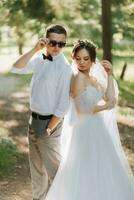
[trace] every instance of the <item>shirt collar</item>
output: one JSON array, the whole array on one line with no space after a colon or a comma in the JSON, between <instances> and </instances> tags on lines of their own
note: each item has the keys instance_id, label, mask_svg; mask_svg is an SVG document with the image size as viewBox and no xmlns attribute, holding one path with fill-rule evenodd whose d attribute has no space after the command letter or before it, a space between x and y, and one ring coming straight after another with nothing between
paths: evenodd
<instances>
[{"instance_id":1,"label":"shirt collar","mask_svg":"<svg viewBox=\"0 0 134 200\"><path fill-rule=\"evenodd\" d=\"M52 56L54 61L55 60L56 60L62 57L63 57L63 52L61 52L57 55L56 56Z\"/></svg>"}]
</instances>

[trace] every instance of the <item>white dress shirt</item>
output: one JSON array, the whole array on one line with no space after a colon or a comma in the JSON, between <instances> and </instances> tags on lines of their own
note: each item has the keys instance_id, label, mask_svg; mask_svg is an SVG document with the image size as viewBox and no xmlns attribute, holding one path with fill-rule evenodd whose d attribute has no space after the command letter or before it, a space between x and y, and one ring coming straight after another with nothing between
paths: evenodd
<instances>
[{"instance_id":1,"label":"white dress shirt","mask_svg":"<svg viewBox=\"0 0 134 200\"><path fill-rule=\"evenodd\" d=\"M35 58L29 61L27 65L23 68L19 69L13 66L11 70L12 73L25 74L33 73L33 74L30 86L31 86L30 95L30 107L31 111L33 111L42 115L47 115L52 114L57 116L58 117L64 117L68 109L69 105L69 97L70 83L72 72L69 64L63 53L61 53L56 56L53 57L53 61L45 60L43 58L42 54L39 55Z\"/></svg>"}]
</instances>

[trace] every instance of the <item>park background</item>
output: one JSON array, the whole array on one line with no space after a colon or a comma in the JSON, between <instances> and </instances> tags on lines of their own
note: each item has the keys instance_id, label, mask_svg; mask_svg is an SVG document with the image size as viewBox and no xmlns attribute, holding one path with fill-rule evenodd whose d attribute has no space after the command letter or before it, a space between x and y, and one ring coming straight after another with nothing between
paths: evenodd
<instances>
[{"instance_id":1,"label":"park background","mask_svg":"<svg viewBox=\"0 0 134 200\"><path fill-rule=\"evenodd\" d=\"M73 44L78 38L92 40L98 47L98 52L97 56L99 59L106 58L113 62L114 75L118 83L120 91L118 105L116 109L117 117L121 140L127 157L133 171L134 173L134 114L134 66L134 4L133 0L72 0L1 0L0 3L0 86L0 200L29 200L31 197L31 192L30 175L28 159L28 150L27 129L29 114L29 86L31 75L19 75L11 74L10 71L13 62L18 58L20 54L24 53L34 46L37 41L43 34L47 26L53 23L63 24L67 28L68 34L67 45L65 48L65 54L71 63L71 58L70 54Z\"/></svg>"}]
</instances>

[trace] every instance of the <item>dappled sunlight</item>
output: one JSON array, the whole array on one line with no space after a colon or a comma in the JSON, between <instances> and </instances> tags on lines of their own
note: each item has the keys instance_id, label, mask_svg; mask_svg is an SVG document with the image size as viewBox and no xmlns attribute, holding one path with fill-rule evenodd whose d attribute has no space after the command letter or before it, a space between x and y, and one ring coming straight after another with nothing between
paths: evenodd
<instances>
[{"instance_id":1,"label":"dappled sunlight","mask_svg":"<svg viewBox=\"0 0 134 200\"><path fill-rule=\"evenodd\" d=\"M125 116L123 116L120 114L118 114L118 122L123 124L126 125L127 125L134 128L134 119L130 119Z\"/></svg>"},{"instance_id":2,"label":"dappled sunlight","mask_svg":"<svg viewBox=\"0 0 134 200\"><path fill-rule=\"evenodd\" d=\"M133 154L134 154L134 144L133 146L134 142L134 131L133 133L134 128L134 124L132 124L126 120L125 121L125 117L124 120L122 120L118 121L118 123L119 131L122 143L125 148L130 149Z\"/></svg>"},{"instance_id":3,"label":"dappled sunlight","mask_svg":"<svg viewBox=\"0 0 134 200\"><path fill-rule=\"evenodd\" d=\"M28 89L26 87L25 90L21 91L13 92L11 96L11 97L19 99L20 98L27 98L28 96Z\"/></svg>"},{"instance_id":4,"label":"dappled sunlight","mask_svg":"<svg viewBox=\"0 0 134 200\"><path fill-rule=\"evenodd\" d=\"M132 150L128 148L127 149L124 145L125 154L127 157L129 163L131 163L131 168L133 172L134 170L134 158L133 160L134 154L134 150L132 153Z\"/></svg>"},{"instance_id":5,"label":"dappled sunlight","mask_svg":"<svg viewBox=\"0 0 134 200\"><path fill-rule=\"evenodd\" d=\"M25 136L16 136L14 137L13 138L16 143L17 147L17 148L20 153L28 153L29 152L28 143L28 138Z\"/></svg>"},{"instance_id":6,"label":"dappled sunlight","mask_svg":"<svg viewBox=\"0 0 134 200\"><path fill-rule=\"evenodd\" d=\"M14 79L14 77L8 77L0 75L0 96L3 97L7 97L14 91L17 86L17 81L18 83L17 79Z\"/></svg>"},{"instance_id":7,"label":"dappled sunlight","mask_svg":"<svg viewBox=\"0 0 134 200\"><path fill-rule=\"evenodd\" d=\"M0 99L0 106L4 106L5 104L5 100L1 99L3 100Z\"/></svg>"},{"instance_id":8,"label":"dappled sunlight","mask_svg":"<svg viewBox=\"0 0 134 200\"><path fill-rule=\"evenodd\" d=\"M131 50L127 50L123 51L119 49L115 49L117 50L113 50L111 51L115 54L113 55L120 56L126 58L126 57L131 56L133 57L134 56L134 52Z\"/></svg>"},{"instance_id":9,"label":"dappled sunlight","mask_svg":"<svg viewBox=\"0 0 134 200\"><path fill-rule=\"evenodd\" d=\"M22 113L20 112L26 112L28 108L27 107L27 106L17 103L12 103L12 107L14 110L15 111Z\"/></svg>"},{"instance_id":10,"label":"dappled sunlight","mask_svg":"<svg viewBox=\"0 0 134 200\"><path fill-rule=\"evenodd\" d=\"M0 90L0 108L1 106L0 113L0 135L3 134L3 135L11 137L14 141L14 137L18 136L19 137L25 137L27 132L28 116L28 100L29 102L28 94L28 90L29 90L25 85L24 87L23 81L19 78L15 76L11 77L9 75L3 74L5 75L0 75L0 85L2 85L3 89ZM26 145L23 144L19 146L22 152L27 152L27 148Z\"/></svg>"},{"instance_id":11,"label":"dappled sunlight","mask_svg":"<svg viewBox=\"0 0 134 200\"><path fill-rule=\"evenodd\" d=\"M126 125L131 126L129 127L134 127L134 110L131 109L127 107L118 107L117 110L117 116L118 122L123 124Z\"/></svg>"},{"instance_id":12,"label":"dappled sunlight","mask_svg":"<svg viewBox=\"0 0 134 200\"><path fill-rule=\"evenodd\" d=\"M14 120L10 120L6 121L0 120L0 126L2 126L9 129L9 128L18 126L19 124L17 120L13 119Z\"/></svg>"},{"instance_id":13,"label":"dappled sunlight","mask_svg":"<svg viewBox=\"0 0 134 200\"><path fill-rule=\"evenodd\" d=\"M4 74L10 71L14 62L18 57L19 56L17 47L10 47L6 48L8 47L3 48L5 47L1 48L0 61L1 59L0 66L0 73L3 74ZM30 49L28 48L24 48L24 51L28 51Z\"/></svg>"},{"instance_id":14,"label":"dappled sunlight","mask_svg":"<svg viewBox=\"0 0 134 200\"><path fill-rule=\"evenodd\" d=\"M134 63L133 65L132 63L130 67L130 63L127 70L126 69L125 80L128 81L133 80L134 70L134 65L133 67Z\"/></svg>"},{"instance_id":15,"label":"dappled sunlight","mask_svg":"<svg viewBox=\"0 0 134 200\"><path fill-rule=\"evenodd\" d=\"M127 63L128 67L127 66L126 72L124 78L125 81L128 81L133 80L133 76L134 72L133 63ZM122 69L124 65L125 61L122 63L122 65L115 64L114 67L114 73L116 77L120 77Z\"/></svg>"},{"instance_id":16,"label":"dappled sunlight","mask_svg":"<svg viewBox=\"0 0 134 200\"><path fill-rule=\"evenodd\" d=\"M1 126L1 122L0 125L0 135L1 137L5 137L6 135L6 138L9 134L9 130L8 129Z\"/></svg>"},{"instance_id":17,"label":"dappled sunlight","mask_svg":"<svg viewBox=\"0 0 134 200\"><path fill-rule=\"evenodd\" d=\"M133 97L134 95L134 88L133 90L134 85L131 79L129 80L131 81L119 81L119 104L122 108L123 111L123 108L131 108L133 111L134 105Z\"/></svg>"},{"instance_id":18,"label":"dappled sunlight","mask_svg":"<svg viewBox=\"0 0 134 200\"><path fill-rule=\"evenodd\" d=\"M133 132L134 128L134 110L128 107L119 107L118 105L117 110L117 119L120 135L121 139L125 152L127 152L127 154L129 158L130 163L133 169L134 169L134 160L132 159L134 155L134 130Z\"/></svg>"}]
</instances>

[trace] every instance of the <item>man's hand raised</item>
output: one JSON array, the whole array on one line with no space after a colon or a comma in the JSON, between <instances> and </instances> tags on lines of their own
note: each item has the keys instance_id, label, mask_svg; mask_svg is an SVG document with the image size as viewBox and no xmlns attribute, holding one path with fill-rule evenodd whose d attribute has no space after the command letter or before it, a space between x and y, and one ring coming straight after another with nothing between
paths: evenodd
<instances>
[{"instance_id":1,"label":"man's hand raised","mask_svg":"<svg viewBox=\"0 0 134 200\"><path fill-rule=\"evenodd\" d=\"M36 52L46 47L46 46L49 42L49 39L47 38L40 38L38 42L37 43L34 48L35 52Z\"/></svg>"}]
</instances>

